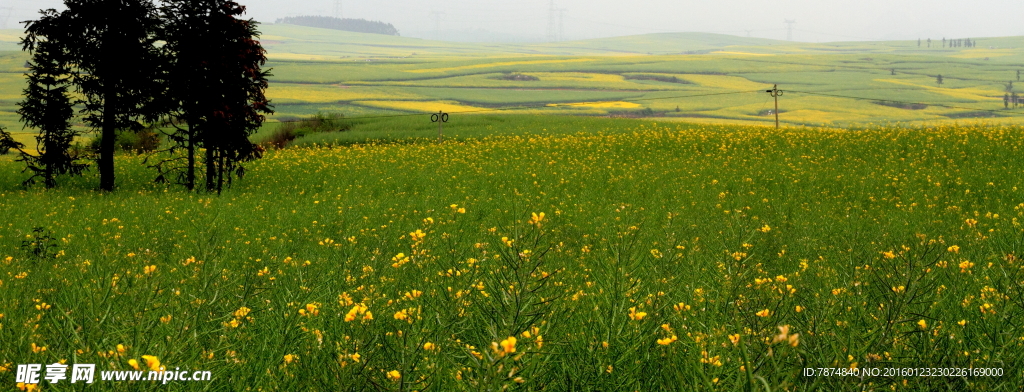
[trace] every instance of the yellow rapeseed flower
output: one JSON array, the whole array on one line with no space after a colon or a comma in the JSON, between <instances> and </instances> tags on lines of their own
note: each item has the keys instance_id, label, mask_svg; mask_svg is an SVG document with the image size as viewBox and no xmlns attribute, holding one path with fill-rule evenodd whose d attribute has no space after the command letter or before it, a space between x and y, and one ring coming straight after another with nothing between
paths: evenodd
<instances>
[{"instance_id":1,"label":"yellow rapeseed flower","mask_svg":"<svg viewBox=\"0 0 1024 392\"><path fill-rule=\"evenodd\" d=\"M738 345L740 341L740 335L738 334L732 334L728 336L729 340L731 341L733 345Z\"/></svg>"},{"instance_id":2,"label":"yellow rapeseed flower","mask_svg":"<svg viewBox=\"0 0 1024 392\"><path fill-rule=\"evenodd\" d=\"M401 379L401 373L397 370L392 370L387 373L387 377L393 381L397 381Z\"/></svg>"},{"instance_id":3,"label":"yellow rapeseed flower","mask_svg":"<svg viewBox=\"0 0 1024 392\"><path fill-rule=\"evenodd\" d=\"M152 371L162 371L161 363L157 357L152 355L143 355L142 358L146 363L147 367Z\"/></svg>"},{"instance_id":4,"label":"yellow rapeseed flower","mask_svg":"<svg viewBox=\"0 0 1024 392\"><path fill-rule=\"evenodd\" d=\"M769 317L771 314L770 310L766 309L764 309L755 313L758 317Z\"/></svg>"},{"instance_id":5,"label":"yellow rapeseed flower","mask_svg":"<svg viewBox=\"0 0 1024 392\"><path fill-rule=\"evenodd\" d=\"M141 369L140 368L138 361L135 359L129 359L128 364L133 368L137 370Z\"/></svg>"},{"instance_id":6,"label":"yellow rapeseed flower","mask_svg":"<svg viewBox=\"0 0 1024 392\"><path fill-rule=\"evenodd\" d=\"M503 353L506 354L514 353L516 351L516 347L517 339L511 336L501 341L500 344Z\"/></svg>"}]
</instances>

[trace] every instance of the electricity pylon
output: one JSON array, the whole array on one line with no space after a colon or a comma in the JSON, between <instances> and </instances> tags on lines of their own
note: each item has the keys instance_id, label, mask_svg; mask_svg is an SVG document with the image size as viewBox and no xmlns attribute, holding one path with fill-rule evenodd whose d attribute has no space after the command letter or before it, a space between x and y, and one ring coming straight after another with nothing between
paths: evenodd
<instances>
[{"instance_id":1,"label":"electricity pylon","mask_svg":"<svg viewBox=\"0 0 1024 392\"><path fill-rule=\"evenodd\" d=\"M793 38L792 39L793 24L797 21L793 20L784 19L784 23L787 24L787 40L792 42Z\"/></svg>"}]
</instances>

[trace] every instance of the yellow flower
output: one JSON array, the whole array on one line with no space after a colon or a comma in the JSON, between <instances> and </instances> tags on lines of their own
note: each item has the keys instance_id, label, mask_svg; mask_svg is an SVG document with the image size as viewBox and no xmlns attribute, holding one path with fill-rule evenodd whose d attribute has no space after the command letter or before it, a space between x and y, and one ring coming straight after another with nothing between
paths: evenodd
<instances>
[{"instance_id":1,"label":"yellow flower","mask_svg":"<svg viewBox=\"0 0 1024 392\"><path fill-rule=\"evenodd\" d=\"M733 345L738 345L740 341L740 335L738 334L733 334L728 336Z\"/></svg>"},{"instance_id":2,"label":"yellow flower","mask_svg":"<svg viewBox=\"0 0 1024 392\"><path fill-rule=\"evenodd\" d=\"M948 253L949 252L954 253L959 253L960 247L957 245L953 245L947 248Z\"/></svg>"},{"instance_id":3,"label":"yellow flower","mask_svg":"<svg viewBox=\"0 0 1024 392\"><path fill-rule=\"evenodd\" d=\"M116 347L117 352L120 353L125 353L126 351L126 349L124 345L120 344L119 343Z\"/></svg>"},{"instance_id":4,"label":"yellow flower","mask_svg":"<svg viewBox=\"0 0 1024 392\"><path fill-rule=\"evenodd\" d=\"M632 320L638 321L643 319L647 314L646 312L637 312L635 307L631 307L629 310L629 314L628 317Z\"/></svg>"},{"instance_id":5,"label":"yellow flower","mask_svg":"<svg viewBox=\"0 0 1024 392\"><path fill-rule=\"evenodd\" d=\"M756 315L759 317L769 317L771 314L770 310L766 309L764 309L762 310L757 312Z\"/></svg>"},{"instance_id":6,"label":"yellow flower","mask_svg":"<svg viewBox=\"0 0 1024 392\"><path fill-rule=\"evenodd\" d=\"M673 335L667 338L659 339L658 338L657 343L660 345L668 345L674 342L678 339L676 335Z\"/></svg>"},{"instance_id":7,"label":"yellow flower","mask_svg":"<svg viewBox=\"0 0 1024 392\"><path fill-rule=\"evenodd\" d=\"M540 222L545 218L545 214L546 213L542 212L540 213L533 213L532 212L530 221L528 223L532 225L540 226Z\"/></svg>"},{"instance_id":8,"label":"yellow flower","mask_svg":"<svg viewBox=\"0 0 1024 392\"><path fill-rule=\"evenodd\" d=\"M152 371L162 371L161 364L159 360L156 356L148 355L143 355L142 357L146 364L148 368Z\"/></svg>"},{"instance_id":9,"label":"yellow flower","mask_svg":"<svg viewBox=\"0 0 1024 392\"><path fill-rule=\"evenodd\" d=\"M928 325L926 321L927 320L922 319L918 321L917 324L921 329L926 329Z\"/></svg>"},{"instance_id":10,"label":"yellow flower","mask_svg":"<svg viewBox=\"0 0 1024 392\"><path fill-rule=\"evenodd\" d=\"M969 227L973 227L977 224L977 220L973 219L966 219L965 222Z\"/></svg>"},{"instance_id":11,"label":"yellow flower","mask_svg":"<svg viewBox=\"0 0 1024 392\"><path fill-rule=\"evenodd\" d=\"M414 232L410 232L409 235L412 240L416 242L422 241L425 238L426 234L422 230L418 229Z\"/></svg>"},{"instance_id":12,"label":"yellow flower","mask_svg":"<svg viewBox=\"0 0 1024 392\"><path fill-rule=\"evenodd\" d=\"M804 307L798 305L795 307L795 311L799 313L803 311L804 309Z\"/></svg>"},{"instance_id":13,"label":"yellow flower","mask_svg":"<svg viewBox=\"0 0 1024 392\"><path fill-rule=\"evenodd\" d=\"M168 315L160 318L160 321L165 324L169 323L172 319L172 315Z\"/></svg>"},{"instance_id":14,"label":"yellow flower","mask_svg":"<svg viewBox=\"0 0 1024 392\"><path fill-rule=\"evenodd\" d=\"M351 355L351 359L355 362L359 362L361 357L361 355L357 353L355 353Z\"/></svg>"},{"instance_id":15,"label":"yellow flower","mask_svg":"<svg viewBox=\"0 0 1024 392\"><path fill-rule=\"evenodd\" d=\"M436 347L436 345L430 342L426 342L425 344L424 342L423 349L426 350L431 351L435 349Z\"/></svg>"},{"instance_id":16,"label":"yellow flower","mask_svg":"<svg viewBox=\"0 0 1024 392\"><path fill-rule=\"evenodd\" d=\"M288 354L284 355L283 359L286 364L289 363L290 363L298 359L298 356L296 355L291 354Z\"/></svg>"},{"instance_id":17,"label":"yellow flower","mask_svg":"<svg viewBox=\"0 0 1024 392\"><path fill-rule=\"evenodd\" d=\"M401 379L401 373L397 370L392 370L387 373L387 377L393 381L397 381Z\"/></svg>"},{"instance_id":18,"label":"yellow flower","mask_svg":"<svg viewBox=\"0 0 1024 392\"><path fill-rule=\"evenodd\" d=\"M961 326L965 326L967 323L967 322L964 318L957 323Z\"/></svg>"},{"instance_id":19,"label":"yellow flower","mask_svg":"<svg viewBox=\"0 0 1024 392\"><path fill-rule=\"evenodd\" d=\"M511 336L506 339L501 341L500 345L504 354L508 354L516 352L516 345L517 339Z\"/></svg>"},{"instance_id":20,"label":"yellow flower","mask_svg":"<svg viewBox=\"0 0 1024 392\"><path fill-rule=\"evenodd\" d=\"M240 319L246 317L250 312L252 310L244 306L233 312L233 316L236 318Z\"/></svg>"},{"instance_id":21,"label":"yellow flower","mask_svg":"<svg viewBox=\"0 0 1024 392\"><path fill-rule=\"evenodd\" d=\"M306 305L304 310L305 310L307 314L311 316L315 316L319 315L319 310L317 304L313 303L311 303Z\"/></svg>"},{"instance_id":22,"label":"yellow flower","mask_svg":"<svg viewBox=\"0 0 1024 392\"><path fill-rule=\"evenodd\" d=\"M769 225L765 224L764 226L757 230L763 233L765 233L770 232L772 228Z\"/></svg>"},{"instance_id":23,"label":"yellow flower","mask_svg":"<svg viewBox=\"0 0 1024 392\"><path fill-rule=\"evenodd\" d=\"M894 252L890 251L884 251L886 252L882 252L883 256L887 259L893 259L897 257L897 256Z\"/></svg>"},{"instance_id":24,"label":"yellow flower","mask_svg":"<svg viewBox=\"0 0 1024 392\"><path fill-rule=\"evenodd\" d=\"M128 363L129 365L130 366L135 369L138 370L140 369L138 361L135 359L129 359Z\"/></svg>"},{"instance_id":25,"label":"yellow flower","mask_svg":"<svg viewBox=\"0 0 1024 392\"><path fill-rule=\"evenodd\" d=\"M974 262L966 261L966 260L959 263L959 268L961 269L961 273L965 273L969 270L974 266Z\"/></svg>"},{"instance_id":26,"label":"yellow flower","mask_svg":"<svg viewBox=\"0 0 1024 392\"><path fill-rule=\"evenodd\" d=\"M156 271L157 267L154 265L150 265L145 267L144 268L144 273L148 275L149 274L151 274Z\"/></svg>"},{"instance_id":27,"label":"yellow flower","mask_svg":"<svg viewBox=\"0 0 1024 392\"><path fill-rule=\"evenodd\" d=\"M409 317L405 310L400 310L394 314L394 319L399 320L407 320Z\"/></svg>"}]
</instances>

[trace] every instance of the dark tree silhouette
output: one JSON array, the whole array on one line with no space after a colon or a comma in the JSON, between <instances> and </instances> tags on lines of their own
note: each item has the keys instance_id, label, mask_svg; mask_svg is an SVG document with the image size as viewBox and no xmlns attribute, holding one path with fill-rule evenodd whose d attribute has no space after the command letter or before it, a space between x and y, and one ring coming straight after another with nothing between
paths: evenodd
<instances>
[{"instance_id":1,"label":"dark tree silhouette","mask_svg":"<svg viewBox=\"0 0 1024 392\"><path fill-rule=\"evenodd\" d=\"M929 49L931 44L931 40L929 37L927 40L927 46Z\"/></svg>"},{"instance_id":2,"label":"dark tree silhouette","mask_svg":"<svg viewBox=\"0 0 1024 392\"><path fill-rule=\"evenodd\" d=\"M20 149L24 148L24 145L14 140L12 135L5 131L3 127L0 127L0 155L5 155L12 149Z\"/></svg>"},{"instance_id":3,"label":"dark tree silhouette","mask_svg":"<svg viewBox=\"0 0 1024 392\"><path fill-rule=\"evenodd\" d=\"M376 21L370 21L363 19L345 19L323 16L295 16L279 19L274 23L280 23L338 30L367 33L398 36L399 32L392 24Z\"/></svg>"},{"instance_id":4,"label":"dark tree silhouette","mask_svg":"<svg viewBox=\"0 0 1024 392\"><path fill-rule=\"evenodd\" d=\"M262 149L249 140L249 136L257 130L265 119L264 115L273 112L265 94L269 72L261 69L266 60L265 51L257 40L259 34L256 21L239 19L246 9L234 1L224 0L167 0L161 11L166 22L161 36L166 54L169 98L176 109L174 116L184 122L183 126L175 125L176 131L169 136L176 145L171 150L184 151L185 166L174 166L174 159L156 164L161 173L157 180L166 180L167 173L178 172L177 180L190 189L195 189L198 176L198 147L205 148L204 164L207 190L220 192L225 184L230 184L234 175L245 174L240 163L261 157Z\"/></svg>"},{"instance_id":5,"label":"dark tree silhouette","mask_svg":"<svg viewBox=\"0 0 1024 392\"><path fill-rule=\"evenodd\" d=\"M41 11L41 19L26 22L26 36L22 42L24 49L32 51L44 41L61 53L60 64L69 68L71 84L83 99L85 122L94 128L102 131L98 163L100 178L100 190L113 190L115 185L114 168L115 140L117 130L139 131L145 127L138 121L155 121L163 111L154 98L162 94L159 89L158 51L154 44L155 33L159 23L153 4L147 0L64 0L65 10L59 12L53 9Z\"/></svg>"},{"instance_id":6,"label":"dark tree silhouette","mask_svg":"<svg viewBox=\"0 0 1024 392\"><path fill-rule=\"evenodd\" d=\"M67 52L50 41L37 41L32 49L32 58L27 76L28 85L24 91L24 100L20 102L18 111L25 126L38 129L36 153L31 154L19 148L21 155L18 160L24 162L29 170L35 173L23 183L28 186L40 177L47 188L52 188L56 186L55 176L63 174L71 174L80 175L88 165L79 161L79 157L76 151L72 151L72 144L78 132L72 129L71 121L74 116L73 106L76 102L70 97L71 81L71 72L68 59L64 58Z\"/></svg>"},{"instance_id":7,"label":"dark tree silhouette","mask_svg":"<svg viewBox=\"0 0 1024 392\"><path fill-rule=\"evenodd\" d=\"M943 83L943 78L941 74L938 74L936 78L936 82L939 86L940 85Z\"/></svg>"}]
</instances>

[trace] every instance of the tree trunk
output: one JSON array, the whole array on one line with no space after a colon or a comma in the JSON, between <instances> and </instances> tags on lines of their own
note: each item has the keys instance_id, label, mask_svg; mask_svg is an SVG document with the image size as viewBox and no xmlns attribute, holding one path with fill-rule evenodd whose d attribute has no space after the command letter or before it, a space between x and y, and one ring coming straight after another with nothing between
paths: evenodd
<instances>
[{"instance_id":1,"label":"tree trunk","mask_svg":"<svg viewBox=\"0 0 1024 392\"><path fill-rule=\"evenodd\" d=\"M116 116L115 111L116 106L114 89L112 85L113 81L109 79L104 79L104 104L101 137L100 155L98 163L100 175L100 189L104 191L113 191L115 186L114 159L116 136Z\"/></svg>"},{"instance_id":2,"label":"tree trunk","mask_svg":"<svg viewBox=\"0 0 1024 392\"><path fill-rule=\"evenodd\" d=\"M205 159L206 167L206 188L209 193L215 190L215 186L214 184L216 172L216 157L214 153L214 146L212 146L208 143L204 143L206 148L206 155Z\"/></svg>"},{"instance_id":3,"label":"tree trunk","mask_svg":"<svg viewBox=\"0 0 1024 392\"><path fill-rule=\"evenodd\" d=\"M196 131L196 125L197 121L194 117L188 119L189 125L188 123L187 159L188 159L185 183L186 188L191 191L195 189L196 176L195 171L196 167L195 152L195 139L198 133Z\"/></svg>"}]
</instances>

